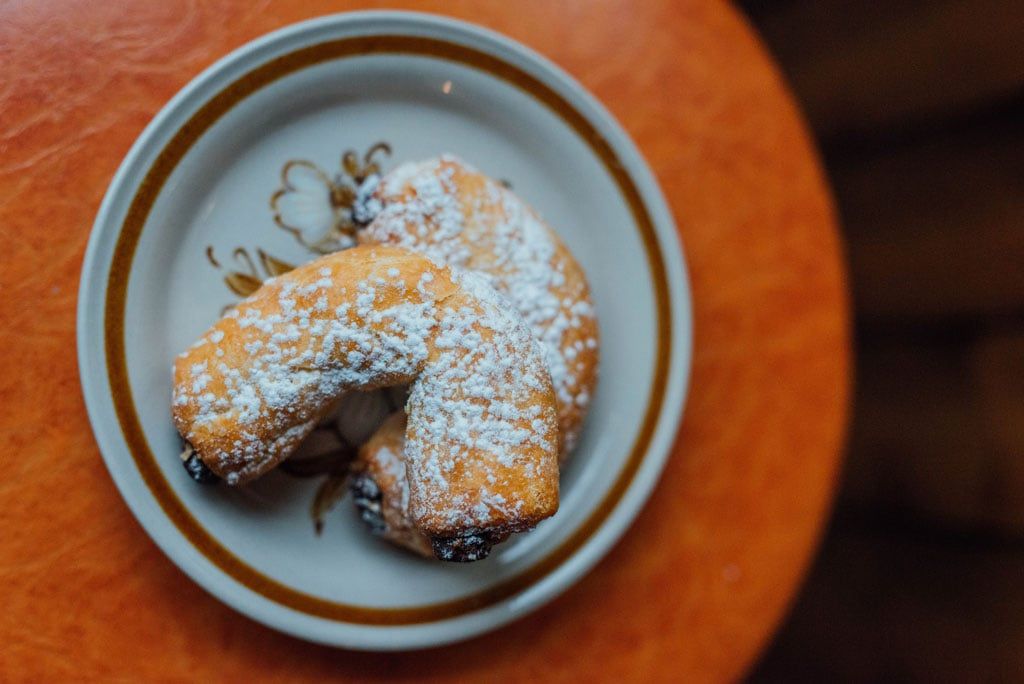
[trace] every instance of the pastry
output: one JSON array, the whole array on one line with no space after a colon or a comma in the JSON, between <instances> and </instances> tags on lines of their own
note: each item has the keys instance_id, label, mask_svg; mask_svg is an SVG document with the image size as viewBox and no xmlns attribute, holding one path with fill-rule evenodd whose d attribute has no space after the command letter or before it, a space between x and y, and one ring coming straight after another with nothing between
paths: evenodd
<instances>
[{"instance_id":1,"label":"pastry","mask_svg":"<svg viewBox=\"0 0 1024 684\"><path fill-rule=\"evenodd\" d=\"M360 449L360 453L353 466L351 485L351 491L362 521L370 531L425 556L431 556L434 552L430 540L416 529L406 514L409 503L409 489L402 457L406 427L406 417L404 412L396 412L389 417L381 427Z\"/></svg>"},{"instance_id":2,"label":"pastry","mask_svg":"<svg viewBox=\"0 0 1024 684\"><path fill-rule=\"evenodd\" d=\"M361 244L390 244L421 252L445 264L481 274L518 309L543 347L556 393L563 455L568 455L575 446L597 379L599 340L597 322L585 273L556 233L511 191L451 154L433 159L402 164L380 180L359 213L373 220L356 236Z\"/></svg>"},{"instance_id":3,"label":"pastry","mask_svg":"<svg viewBox=\"0 0 1024 684\"><path fill-rule=\"evenodd\" d=\"M408 488L407 514L410 524L432 544L439 556L471 560L512 532L528 529L557 510L559 435L554 392L542 350L519 314L477 274L456 272L423 255L402 248L363 246L328 255L271 280L229 312L175 361L172 410L175 426L204 466L233 486L260 476L289 456L343 393L410 383L403 448L399 454Z\"/></svg>"},{"instance_id":4,"label":"pastry","mask_svg":"<svg viewBox=\"0 0 1024 684\"><path fill-rule=\"evenodd\" d=\"M451 265L484 275L515 306L543 347L555 388L562 443L561 459L569 455L577 439L597 378L599 343L597 324L585 273L561 240L534 212L511 191L453 156L447 155L429 161L402 164L379 181L360 211L371 223L357 235L360 243L398 245L422 252ZM420 553L427 547L402 515L407 488L395 451L401 448L403 426L400 418L385 423L376 437L361 449L355 465L359 475L353 482L354 499L360 515L372 532Z\"/></svg>"}]
</instances>

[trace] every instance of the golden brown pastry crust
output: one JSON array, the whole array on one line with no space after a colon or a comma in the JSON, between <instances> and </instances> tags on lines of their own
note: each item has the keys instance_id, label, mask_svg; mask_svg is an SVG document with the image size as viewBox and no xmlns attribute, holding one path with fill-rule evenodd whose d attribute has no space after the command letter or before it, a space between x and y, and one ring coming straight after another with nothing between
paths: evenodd
<instances>
[{"instance_id":1,"label":"golden brown pastry crust","mask_svg":"<svg viewBox=\"0 0 1024 684\"><path fill-rule=\"evenodd\" d=\"M454 156L444 155L436 159L402 164L379 181L370 201L374 220L357 235L361 244L391 244L419 251L449 265L483 274L498 292L506 296L521 314L544 349L555 388L564 457L574 448L596 384L599 353L599 332L585 272L559 237L514 193Z\"/></svg>"},{"instance_id":2,"label":"golden brown pastry crust","mask_svg":"<svg viewBox=\"0 0 1024 684\"><path fill-rule=\"evenodd\" d=\"M458 274L422 255L395 247L359 247L320 258L270 281L226 315L175 362L173 416L176 427L208 468L231 484L252 480L286 458L325 414L341 392L411 383L403 458L409 486L408 514L412 525L430 537L446 538L480 530L524 530L557 511L559 439L554 394L541 351L520 317L485 282L471 274Z\"/></svg>"},{"instance_id":3,"label":"golden brown pastry crust","mask_svg":"<svg viewBox=\"0 0 1024 684\"><path fill-rule=\"evenodd\" d=\"M564 462L574 446L596 384L599 349L598 330L585 273L561 240L532 210L507 189L456 158L448 155L430 161L402 164L379 182L370 202L369 212L376 215L372 223L358 235L362 243L396 244L427 253L450 264L486 274L495 288L510 298L544 348L555 386L562 442L560 457ZM387 475L395 450L402 447L400 425L389 421L361 451L356 463L362 474L357 486L373 491L374 498L365 504L384 512L378 521L356 500L363 518L371 517L370 529L376 534L419 553L424 553L424 539L408 532L410 525L401 517L406 486L401 477Z\"/></svg>"},{"instance_id":4,"label":"golden brown pastry crust","mask_svg":"<svg viewBox=\"0 0 1024 684\"><path fill-rule=\"evenodd\" d=\"M406 417L404 412L398 412L391 415L362 447L353 467L351 487L355 504L364 522L371 531L413 551L428 557L433 555L430 539L412 525L406 513L409 501L409 490L402 453L404 446L406 427Z\"/></svg>"}]
</instances>

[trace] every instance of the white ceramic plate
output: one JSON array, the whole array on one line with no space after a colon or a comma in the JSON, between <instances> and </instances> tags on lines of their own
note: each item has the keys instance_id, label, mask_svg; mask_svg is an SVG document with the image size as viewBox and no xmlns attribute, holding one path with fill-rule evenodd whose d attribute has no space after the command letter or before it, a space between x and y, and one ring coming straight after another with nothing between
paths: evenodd
<instances>
[{"instance_id":1,"label":"white ceramic plate","mask_svg":"<svg viewBox=\"0 0 1024 684\"><path fill-rule=\"evenodd\" d=\"M94 432L112 476L133 513L164 552L198 583L230 606L272 627L317 642L362 649L405 649L456 641L501 625L543 604L580 578L621 536L649 494L665 462L681 415L690 361L690 301L682 254L670 214L650 172L623 130L581 86L547 60L505 38L471 25L414 13L362 13L327 17L287 28L246 45L211 67L174 97L142 134L115 176L97 217L84 264L78 312L78 351L83 388ZM452 151L496 178L505 179L559 231L589 273L602 331L601 381L577 455L564 472L561 510L534 531L501 546L486 561L458 566L413 558L370 537L358 523L347 500L328 516L322 535L315 535L308 510L316 482L273 473L247 491L200 487L188 479L178 459L180 444L169 418L170 364L237 296L227 288L224 277L251 269L236 247L252 257L253 277L264 276L257 249L292 264L313 258L309 250L276 222L271 198L288 185L301 194L277 205L279 222L300 229L309 243L335 219L327 203L328 183L344 184L343 151L363 153L380 140L391 147L372 156L386 170L398 162Z\"/></svg>"}]
</instances>

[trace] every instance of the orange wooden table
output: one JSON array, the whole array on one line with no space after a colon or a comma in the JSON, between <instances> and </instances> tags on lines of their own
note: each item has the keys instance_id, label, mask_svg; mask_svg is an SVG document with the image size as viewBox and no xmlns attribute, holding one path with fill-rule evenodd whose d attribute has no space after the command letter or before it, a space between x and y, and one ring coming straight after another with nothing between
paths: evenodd
<instances>
[{"instance_id":1,"label":"orange wooden table","mask_svg":"<svg viewBox=\"0 0 1024 684\"><path fill-rule=\"evenodd\" d=\"M128 680L369 679L628 680L721 680L742 674L763 647L796 589L826 517L845 427L850 373L848 306L833 207L811 142L781 77L738 12L719 2L663 0L400 3L412 8L446 13L497 29L549 56L588 86L622 122L649 160L671 204L685 244L695 300L695 357L688 405L676 449L651 500L623 541L590 575L548 607L496 633L463 644L417 654L359 654L305 644L248 621L204 593L159 552L127 511L105 470L92 437L81 397L75 355L75 309L80 265L92 220L111 176L143 126L176 91L210 62L261 33L319 14L357 8L357 2L203 3L177 0L81 3L40 1L0 5L0 384L3 469L0 486L0 679L34 681L124 678Z\"/></svg>"}]
</instances>

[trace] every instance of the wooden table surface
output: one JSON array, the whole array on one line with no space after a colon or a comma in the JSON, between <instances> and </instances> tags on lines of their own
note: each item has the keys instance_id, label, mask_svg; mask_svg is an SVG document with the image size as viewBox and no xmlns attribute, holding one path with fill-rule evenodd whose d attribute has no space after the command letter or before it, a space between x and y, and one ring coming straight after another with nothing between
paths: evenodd
<instances>
[{"instance_id":1,"label":"wooden table surface","mask_svg":"<svg viewBox=\"0 0 1024 684\"><path fill-rule=\"evenodd\" d=\"M555 602L509 627L466 643L420 653L380 655L331 650L282 636L233 612L198 588L158 551L129 513L107 475L88 425L79 385L75 352L75 310L80 266L91 223L108 182L136 136L163 104L197 72L232 49L274 28L325 13L369 6L353 2L73 2L0 3L0 350L0 428L5 452L0 501L0 679L22 682L76 679L177 680L407 679L594 680L732 680L749 667L791 601L823 526L840 460L850 381L848 301L834 210L814 149L790 95L765 50L735 10L720 2L661 0L398 3L409 8L441 12L489 26L540 51L573 74L612 110L636 141L663 185L685 244L695 302L695 355L688 405L673 456L654 495L625 538L594 571Z\"/></svg>"}]
</instances>

